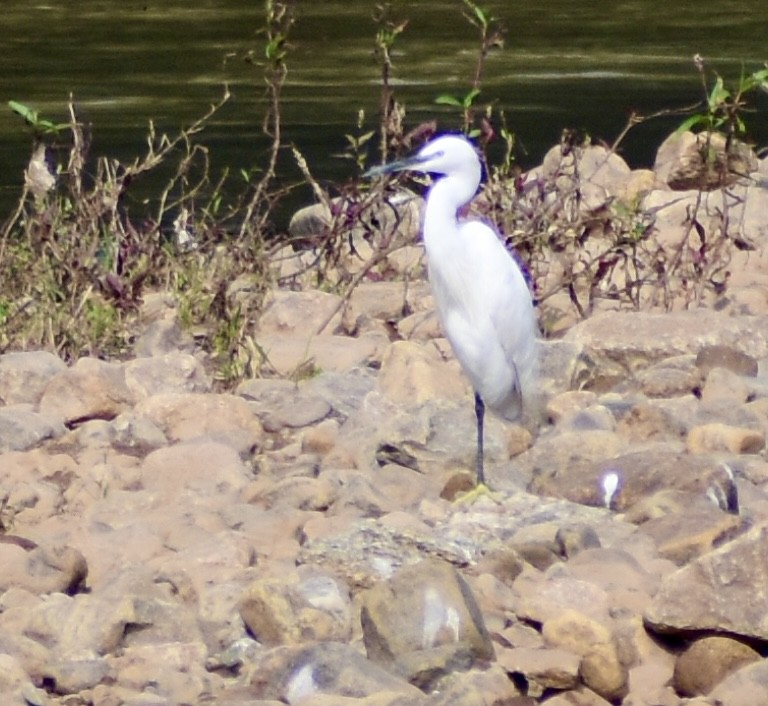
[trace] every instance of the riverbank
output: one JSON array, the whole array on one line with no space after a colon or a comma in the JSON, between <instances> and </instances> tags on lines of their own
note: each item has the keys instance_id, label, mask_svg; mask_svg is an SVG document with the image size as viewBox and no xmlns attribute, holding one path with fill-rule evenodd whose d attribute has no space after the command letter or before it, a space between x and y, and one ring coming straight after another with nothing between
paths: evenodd
<instances>
[{"instance_id":1,"label":"riverbank","mask_svg":"<svg viewBox=\"0 0 768 706\"><path fill-rule=\"evenodd\" d=\"M276 266L286 287L269 292L255 338L273 375L245 380L229 393L216 392L207 357L180 324L180 312L162 291L145 297L132 358L121 362L85 357L68 366L49 353L31 351L0 355L0 540L4 572L0 582L0 689L9 704L83 705L142 704L377 704L507 704L758 705L768 667L763 593L768 542L768 404L768 267L765 262L766 162L747 157L750 178L733 169L725 190L671 190L688 153L683 140L653 171L634 172L598 147L573 156L555 152L524 183L554 182L554 203L571 203L574 167L579 176L579 210L573 221L590 229L577 248L561 251L539 275L552 285L582 271L569 291L544 298L539 308L552 337L541 342L541 411L527 428L488 419L486 448L491 496L466 505L455 499L471 478L474 424L471 391L436 323L417 234L417 216L348 295L302 287L311 250L284 252ZM649 277L628 288L628 269L616 266L596 283L585 276L596 256L626 251L600 213L616 201L635 203L647 246L667 266L666 286ZM370 244L361 234L339 261L339 273L361 273ZM675 257L699 269L699 281L671 265ZM637 292L641 312L620 292Z\"/></svg>"}]
</instances>

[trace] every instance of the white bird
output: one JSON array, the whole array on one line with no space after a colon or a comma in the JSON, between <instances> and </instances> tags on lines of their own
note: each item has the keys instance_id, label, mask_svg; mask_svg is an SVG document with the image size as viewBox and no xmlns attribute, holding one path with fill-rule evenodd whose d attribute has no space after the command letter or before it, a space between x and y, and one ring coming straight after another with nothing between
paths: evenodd
<instances>
[{"instance_id":1,"label":"white bird","mask_svg":"<svg viewBox=\"0 0 768 706\"><path fill-rule=\"evenodd\" d=\"M423 240L427 257L429 276L439 319L456 357L474 388L477 429L476 473L478 486L485 485L483 457L483 428L485 407L510 422L519 419L523 409L523 400L531 395L537 363L536 319L530 290L520 267L490 225L477 220L460 221L458 211L476 195L481 179L481 163L475 148L467 139L458 135L443 135L429 142L414 156L371 169L366 175L373 176L398 171L411 170L438 176L428 192L423 224Z\"/></svg>"}]
</instances>

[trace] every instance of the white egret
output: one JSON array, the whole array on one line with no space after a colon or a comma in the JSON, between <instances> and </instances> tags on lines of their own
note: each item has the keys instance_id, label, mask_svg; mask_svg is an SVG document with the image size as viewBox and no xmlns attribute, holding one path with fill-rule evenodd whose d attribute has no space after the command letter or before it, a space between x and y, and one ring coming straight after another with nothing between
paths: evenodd
<instances>
[{"instance_id":1,"label":"white egret","mask_svg":"<svg viewBox=\"0 0 768 706\"><path fill-rule=\"evenodd\" d=\"M443 135L429 142L414 156L370 170L366 175L373 176L398 171L411 170L438 176L428 192L422 230L430 280L440 322L456 356L474 389L477 430L476 474L478 487L485 484L483 456L483 429L485 407L510 422L518 419L522 413L524 397L529 397L534 383L537 358L536 321L530 290L518 264L491 226L477 220L460 221L458 213L475 195L481 182L481 164L476 150L468 140L458 135Z\"/></svg>"}]
</instances>

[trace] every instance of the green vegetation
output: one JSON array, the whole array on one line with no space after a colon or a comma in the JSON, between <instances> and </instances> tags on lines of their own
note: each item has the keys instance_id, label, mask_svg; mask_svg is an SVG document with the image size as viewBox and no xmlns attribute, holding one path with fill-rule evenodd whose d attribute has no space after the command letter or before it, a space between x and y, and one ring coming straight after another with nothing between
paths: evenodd
<instances>
[{"instance_id":1,"label":"green vegetation","mask_svg":"<svg viewBox=\"0 0 768 706\"><path fill-rule=\"evenodd\" d=\"M397 227L400 216L395 200L402 176L377 185L358 181L335 186L333 194L319 184L299 150L284 141L281 118L282 94L287 79L295 12L291 0L266 0L259 45L240 58L253 64L257 82L264 82L267 100L262 126L270 144L265 163L247 173L212 175L208 151L196 138L229 99L228 90L199 120L174 135L159 134L149 124L145 151L130 163L90 154L88 134L71 99L67 123L54 123L20 102L9 101L9 108L21 117L32 138L32 153L19 203L0 228L0 351L44 347L70 360L85 354L106 357L129 355L137 332L144 327L142 303L151 292L165 292L174 303L180 321L210 358L218 380L224 385L271 370L254 332L267 290L278 284L277 258L292 249L306 254L304 270L290 274L291 281L340 293L345 300L364 278L387 276L386 258L406 243ZM476 208L494 223L529 264L540 303L565 292L580 316L587 316L597 298L610 298L633 309L664 300L670 289L695 277L719 287L714 277L724 258L722 244L695 259L661 251L650 237L653 220L633 203L611 204L598 213L586 214L580 206L582 188L577 159L589 145L589 137L565 131L560 149L565 169L533 190L523 188L515 159L515 134L492 100L481 106L483 70L489 52L503 49L505 28L483 8L470 0L456 1L476 42L476 60L464 96L437 96L435 102L456 108L458 125L482 147L501 141L504 153L492 163L484 156L489 180ZM389 159L414 149L438 129L434 121L406 130L406 113L395 92L393 48L409 25L386 3L375 5L373 42L381 78L380 111L373 124L361 110L349 135L346 155L361 173L375 159ZM744 121L749 95L768 86L768 67L742 76L733 88L715 73L712 86L701 61L697 63L706 94L680 128L725 133L728 148L748 131ZM278 177L278 160L284 152L292 156L329 220L313 238L294 239L272 232L275 210L286 192ZM126 197L137 178L150 173L162 174L165 181L148 214L130 214ZM651 118L632 115L611 151L634 125ZM553 280L553 262L568 263ZM355 242L368 244L365 253L357 252ZM49 158L53 153L59 166L52 172Z\"/></svg>"}]
</instances>

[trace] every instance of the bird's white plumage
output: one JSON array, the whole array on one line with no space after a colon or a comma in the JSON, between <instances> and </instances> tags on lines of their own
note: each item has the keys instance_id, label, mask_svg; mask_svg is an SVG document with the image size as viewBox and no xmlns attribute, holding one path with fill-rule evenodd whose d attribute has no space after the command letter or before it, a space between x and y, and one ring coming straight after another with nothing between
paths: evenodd
<instances>
[{"instance_id":1,"label":"bird's white plumage","mask_svg":"<svg viewBox=\"0 0 768 706\"><path fill-rule=\"evenodd\" d=\"M478 432L477 474L479 483L483 482L483 418L485 406L510 421L518 418L523 408L523 401L531 395L536 371L536 322L531 295L521 269L488 224L476 220L463 221L458 218L458 211L472 200L481 182L481 165L477 153L469 141L458 135L446 135L431 141L412 158L371 170L370 175L409 169L438 175L427 196L423 228L423 236L432 288L440 321L456 356L475 389Z\"/></svg>"},{"instance_id":2,"label":"bird's white plumage","mask_svg":"<svg viewBox=\"0 0 768 706\"><path fill-rule=\"evenodd\" d=\"M489 408L506 419L515 420L521 412L523 398L530 394L536 367L536 322L530 292L518 265L490 227L479 221L459 221L457 212L474 197L480 182L480 162L472 145L462 137L444 136L428 144L417 156L417 162L412 168L443 175L432 187L428 195L423 230L430 278L439 317L456 356L475 389Z\"/></svg>"}]
</instances>

